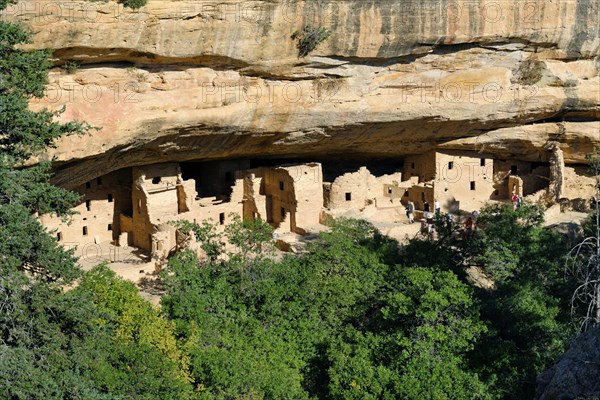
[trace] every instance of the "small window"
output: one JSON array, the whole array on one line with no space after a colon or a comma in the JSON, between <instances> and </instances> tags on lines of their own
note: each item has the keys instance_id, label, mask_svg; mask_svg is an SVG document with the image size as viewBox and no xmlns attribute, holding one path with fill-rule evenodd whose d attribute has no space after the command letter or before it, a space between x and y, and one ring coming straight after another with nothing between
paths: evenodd
<instances>
[{"instance_id":1,"label":"small window","mask_svg":"<svg viewBox=\"0 0 600 400\"><path fill-rule=\"evenodd\" d=\"M498 196L499 195L499 191L497 190L495 190L494 193L495 196Z\"/></svg>"},{"instance_id":2,"label":"small window","mask_svg":"<svg viewBox=\"0 0 600 400\"><path fill-rule=\"evenodd\" d=\"M480 166L484 167L486 163L486 159L485 158L481 158L480 161Z\"/></svg>"},{"instance_id":3,"label":"small window","mask_svg":"<svg viewBox=\"0 0 600 400\"><path fill-rule=\"evenodd\" d=\"M108 224L107 229L108 231L112 231L112 224Z\"/></svg>"},{"instance_id":4,"label":"small window","mask_svg":"<svg viewBox=\"0 0 600 400\"><path fill-rule=\"evenodd\" d=\"M392 194L392 187L388 187L387 193L390 194Z\"/></svg>"},{"instance_id":5,"label":"small window","mask_svg":"<svg viewBox=\"0 0 600 400\"><path fill-rule=\"evenodd\" d=\"M57 241L62 241L62 234L61 232L57 232L56 238L57 236Z\"/></svg>"},{"instance_id":6,"label":"small window","mask_svg":"<svg viewBox=\"0 0 600 400\"><path fill-rule=\"evenodd\" d=\"M97 181L97 185L101 185L102 183L102 181L100 177L99 177L95 180Z\"/></svg>"},{"instance_id":7,"label":"small window","mask_svg":"<svg viewBox=\"0 0 600 400\"><path fill-rule=\"evenodd\" d=\"M280 210L282 220L284 217L285 219L286 213L286 212L285 208L282 207Z\"/></svg>"},{"instance_id":8,"label":"small window","mask_svg":"<svg viewBox=\"0 0 600 400\"><path fill-rule=\"evenodd\" d=\"M86 200L85 203L86 203L86 207L87 211L91 211L91 200Z\"/></svg>"},{"instance_id":9,"label":"small window","mask_svg":"<svg viewBox=\"0 0 600 400\"><path fill-rule=\"evenodd\" d=\"M279 188L282 192L284 189L284 183L283 181L279 181Z\"/></svg>"},{"instance_id":10,"label":"small window","mask_svg":"<svg viewBox=\"0 0 600 400\"><path fill-rule=\"evenodd\" d=\"M413 163L415 162L411 163L411 169L415 169L415 163Z\"/></svg>"},{"instance_id":11,"label":"small window","mask_svg":"<svg viewBox=\"0 0 600 400\"><path fill-rule=\"evenodd\" d=\"M90 189L91 187L91 182L87 181L85 185L86 189Z\"/></svg>"},{"instance_id":12,"label":"small window","mask_svg":"<svg viewBox=\"0 0 600 400\"><path fill-rule=\"evenodd\" d=\"M471 181L470 184L470 190L475 190L476 186L476 185L475 181Z\"/></svg>"},{"instance_id":13,"label":"small window","mask_svg":"<svg viewBox=\"0 0 600 400\"><path fill-rule=\"evenodd\" d=\"M107 198L108 200L108 202L113 202L113 196L112 194L108 194Z\"/></svg>"},{"instance_id":14,"label":"small window","mask_svg":"<svg viewBox=\"0 0 600 400\"><path fill-rule=\"evenodd\" d=\"M84 236L87 236L88 234L88 230L87 226L83 226L82 232Z\"/></svg>"},{"instance_id":15,"label":"small window","mask_svg":"<svg viewBox=\"0 0 600 400\"><path fill-rule=\"evenodd\" d=\"M451 162L448 162L448 169L451 170L452 170L454 166L454 162L453 161L449 161Z\"/></svg>"},{"instance_id":16,"label":"small window","mask_svg":"<svg viewBox=\"0 0 600 400\"><path fill-rule=\"evenodd\" d=\"M351 194L352 193L348 192L346 193L345 194L345 200L347 201L351 201Z\"/></svg>"},{"instance_id":17,"label":"small window","mask_svg":"<svg viewBox=\"0 0 600 400\"><path fill-rule=\"evenodd\" d=\"M220 225L224 225L225 219L225 213L220 213L219 216L219 223Z\"/></svg>"},{"instance_id":18,"label":"small window","mask_svg":"<svg viewBox=\"0 0 600 400\"><path fill-rule=\"evenodd\" d=\"M518 173L518 169L517 165L512 165L511 168L511 173L512 175L516 175Z\"/></svg>"},{"instance_id":19,"label":"small window","mask_svg":"<svg viewBox=\"0 0 600 400\"><path fill-rule=\"evenodd\" d=\"M152 184L159 184L161 181L161 177L154 177L152 180Z\"/></svg>"}]
</instances>

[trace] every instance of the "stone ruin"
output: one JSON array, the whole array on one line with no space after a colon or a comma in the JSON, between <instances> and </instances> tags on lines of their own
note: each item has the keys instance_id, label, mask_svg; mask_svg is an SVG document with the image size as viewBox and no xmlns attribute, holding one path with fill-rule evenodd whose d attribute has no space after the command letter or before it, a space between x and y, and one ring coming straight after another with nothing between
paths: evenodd
<instances>
[{"instance_id":1,"label":"stone ruin","mask_svg":"<svg viewBox=\"0 0 600 400\"><path fill-rule=\"evenodd\" d=\"M415 204L417 218L421 217L427 202L432 212L435 200L440 203L442 211L453 213L476 210L490 201L506 201L515 193L528 199L549 205L559 202L565 193L565 179L574 175L565 169L562 153L558 146L549 146L549 163L495 159L480 153L460 151L433 151L404 158L402 169L376 176L365 166L349 171L340 171L317 162L253 167L246 161L162 163L122 169L97 178L75 188L82 196L82 202L73 209L78 212L69 225L52 215L41 215L41 221L48 229L55 230L58 241L69 246L106 242L119 246L131 246L147 251L155 258L164 260L177 249L181 239L171 221L186 220L200 223L205 220L213 221L221 233L234 213L245 219L261 219L272 225L278 234L292 233L302 235L319 229L325 218L357 214L370 220L391 223L406 223L405 208L410 200ZM323 168L329 169L328 178L324 181Z\"/></svg>"}]
</instances>

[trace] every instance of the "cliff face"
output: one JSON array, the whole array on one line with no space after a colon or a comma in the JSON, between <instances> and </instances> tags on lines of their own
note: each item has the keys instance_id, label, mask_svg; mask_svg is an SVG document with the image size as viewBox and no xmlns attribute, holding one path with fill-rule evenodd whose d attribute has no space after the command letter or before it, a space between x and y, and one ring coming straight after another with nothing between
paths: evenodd
<instances>
[{"instance_id":1,"label":"cliff face","mask_svg":"<svg viewBox=\"0 0 600 400\"><path fill-rule=\"evenodd\" d=\"M58 159L57 183L72 186L119 168L163 161L244 157L399 157L436 148L477 150L503 158L513 157L531 161L548 161L548 146L556 142L563 151L565 163L581 163L594 146L600 146L599 0L560 0L551 2L493 1L393 1L343 0L319 1L152 1L136 12L114 2L22 1L4 11L3 18L29 24L35 36L31 48L53 48L57 66L50 76L48 95L31 106L56 109L66 105L65 119L79 118L103 128L90 136L65 138L50 155ZM292 33L306 25L330 28L332 35L307 57L299 59ZM58 66L71 59L83 64L70 75Z\"/></svg>"}]
</instances>

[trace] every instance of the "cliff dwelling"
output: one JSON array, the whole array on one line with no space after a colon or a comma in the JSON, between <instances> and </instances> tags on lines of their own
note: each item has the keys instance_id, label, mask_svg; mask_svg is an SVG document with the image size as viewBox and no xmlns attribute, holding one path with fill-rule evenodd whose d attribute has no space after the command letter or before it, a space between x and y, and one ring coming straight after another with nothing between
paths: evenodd
<instances>
[{"instance_id":1,"label":"cliff dwelling","mask_svg":"<svg viewBox=\"0 0 600 400\"><path fill-rule=\"evenodd\" d=\"M73 246L89 243L109 242L115 245L139 248L158 258L165 258L177 248L177 232L171 222L179 220L210 221L222 232L235 213L245 219L262 219L276 228L276 232L305 235L320 228L326 217L347 216L360 216L373 222L407 224L405 210L409 201L413 201L418 218L438 201L442 211L450 213L468 213L494 201L509 201L513 193L537 202L552 203L560 198L564 185L564 177L569 175L558 150L552 152L547 163L495 158L489 154L464 151L440 150L407 157L403 159L365 162L368 166L359 166L360 162L337 162L333 160L279 164L274 161L258 160L191 161L165 163L126 168L93 179L75 188L82 198L70 225L53 216L41 215L41 221L46 227L56 231L56 237L62 243Z\"/></svg>"}]
</instances>

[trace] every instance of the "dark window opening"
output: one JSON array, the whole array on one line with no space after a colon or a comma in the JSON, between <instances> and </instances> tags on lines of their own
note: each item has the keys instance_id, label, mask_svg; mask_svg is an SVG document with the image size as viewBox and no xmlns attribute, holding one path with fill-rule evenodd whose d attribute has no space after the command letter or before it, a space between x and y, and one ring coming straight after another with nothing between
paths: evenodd
<instances>
[{"instance_id":1,"label":"dark window opening","mask_svg":"<svg viewBox=\"0 0 600 400\"><path fill-rule=\"evenodd\" d=\"M480 162L480 166L483 166L481 167L485 166L486 160L485 158L481 158Z\"/></svg>"},{"instance_id":2,"label":"dark window opening","mask_svg":"<svg viewBox=\"0 0 600 400\"><path fill-rule=\"evenodd\" d=\"M284 189L284 183L283 181L279 181L279 188L282 192Z\"/></svg>"},{"instance_id":3,"label":"dark window opening","mask_svg":"<svg viewBox=\"0 0 600 400\"><path fill-rule=\"evenodd\" d=\"M82 230L83 235L86 236L88 235L88 231L87 226L84 226Z\"/></svg>"},{"instance_id":4,"label":"dark window opening","mask_svg":"<svg viewBox=\"0 0 600 400\"><path fill-rule=\"evenodd\" d=\"M411 169L415 169L415 163L413 163L415 162L411 163Z\"/></svg>"},{"instance_id":5,"label":"dark window opening","mask_svg":"<svg viewBox=\"0 0 600 400\"><path fill-rule=\"evenodd\" d=\"M220 213L219 216L219 224L222 225L224 224L225 220L225 213Z\"/></svg>"},{"instance_id":6,"label":"dark window opening","mask_svg":"<svg viewBox=\"0 0 600 400\"><path fill-rule=\"evenodd\" d=\"M392 187L388 187L388 194L392 194Z\"/></svg>"},{"instance_id":7,"label":"dark window opening","mask_svg":"<svg viewBox=\"0 0 600 400\"><path fill-rule=\"evenodd\" d=\"M517 165L511 165L511 173L512 175L516 175L518 173L518 169Z\"/></svg>"},{"instance_id":8,"label":"dark window opening","mask_svg":"<svg viewBox=\"0 0 600 400\"><path fill-rule=\"evenodd\" d=\"M91 187L91 182L86 182L85 187L87 188L85 189L90 189Z\"/></svg>"},{"instance_id":9,"label":"dark window opening","mask_svg":"<svg viewBox=\"0 0 600 400\"><path fill-rule=\"evenodd\" d=\"M475 181L471 181L470 184L470 190L475 190L476 186L476 185Z\"/></svg>"},{"instance_id":10,"label":"dark window opening","mask_svg":"<svg viewBox=\"0 0 600 400\"><path fill-rule=\"evenodd\" d=\"M161 177L156 177L152 178L152 184L159 184L161 181Z\"/></svg>"},{"instance_id":11,"label":"dark window opening","mask_svg":"<svg viewBox=\"0 0 600 400\"><path fill-rule=\"evenodd\" d=\"M57 237L57 241L62 241L62 234L61 232L57 232L57 236L55 237Z\"/></svg>"},{"instance_id":12,"label":"dark window opening","mask_svg":"<svg viewBox=\"0 0 600 400\"><path fill-rule=\"evenodd\" d=\"M347 201L351 201L351 194L352 193L348 192L346 193L345 194L345 200Z\"/></svg>"},{"instance_id":13,"label":"dark window opening","mask_svg":"<svg viewBox=\"0 0 600 400\"><path fill-rule=\"evenodd\" d=\"M449 161L451 162L448 162L448 169L451 170L452 170L454 166L454 162L453 161Z\"/></svg>"},{"instance_id":14,"label":"dark window opening","mask_svg":"<svg viewBox=\"0 0 600 400\"><path fill-rule=\"evenodd\" d=\"M112 194L108 194L107 199L108 197L108 202L113 202L113 196Z\"/></svg>"},{"instance_id":15,"label":"dark window opening","mask_svg":"<svg viewBox=\"0 0 600 400\"><path fill-rule=\"evenodd\" d=\"M497 190L495 190L494 193L495 196L498 196L499 195L499 191Z\"/></svg>"},{"instance_id":16,"label":"dark window opening","mask_svg":"<svg viewBox=\"0 0 600 400\"><path fill-rule=\"evenodd\" d=\"M101 185L102 183L102 181L100 177L98 177L97 180L96 179L98 185Z\"/></svg>"},{"instance_id":17,"label":"dark window opening","mask_svg":"<svg viewBox=\"0 0 600 400\"><path fill-rule=\"evenodd\" d=\"M91 200L86 200L86 207L87 211L91 211Z\"/></svg>"},{"instance_id":18,"label":"dark window opening","mask_svg":"<svg viewBox=\"0 0 600 400\"><path fill-rule=\"evenodd\" d=\"M285 219L286 213L286 212L285 208L282 207L280 210L282 220L284 217Z\"/></svg>"},{"instance_id":19,"label":"dark window opening","mask_svg":"<svg viewBox=\"0 0 600 400\"><path fill-rule=\"evenodd\" d=\"M108 231L112 231L112 224L108 224L107 229Z\"/></svg>"},{"instance_id":20,"label":"dark window opening","mask_svg":"<svg viewBox=\"0 0 600 400\"><path fill-rule=\"evenodd\" d=\"M544 164L539 162L532 162L530 165L530 172L532 172L537 168L544 166Z\"/></svg>"}]
</instances>

